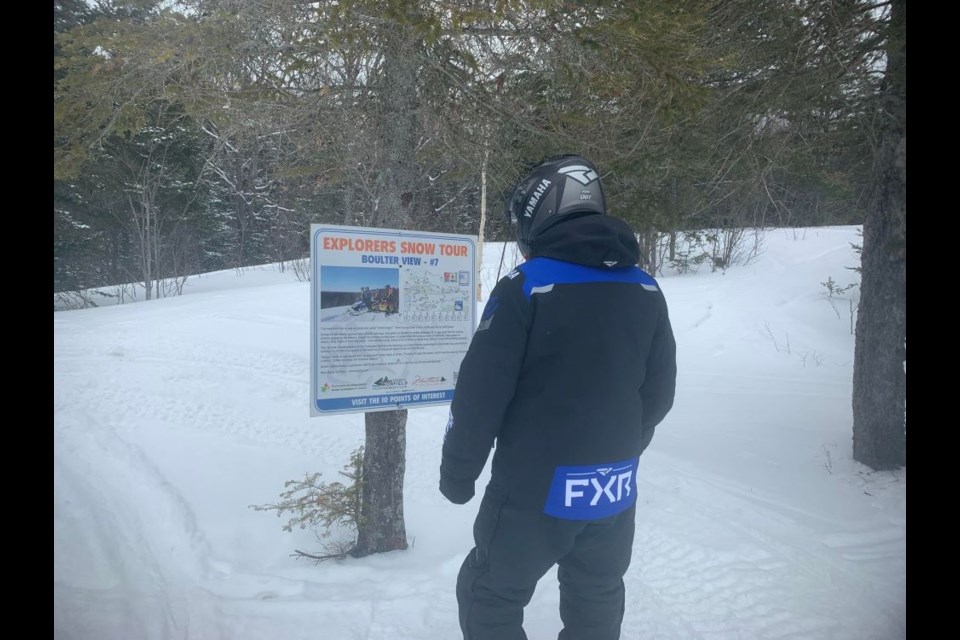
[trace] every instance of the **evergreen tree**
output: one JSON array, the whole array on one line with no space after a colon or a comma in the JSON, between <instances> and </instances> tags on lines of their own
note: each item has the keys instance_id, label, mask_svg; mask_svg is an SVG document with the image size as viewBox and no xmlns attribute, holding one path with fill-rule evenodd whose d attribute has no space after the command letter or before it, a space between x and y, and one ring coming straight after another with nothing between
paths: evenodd
<instances>
[{"instance_id":1,"label":"evergreen tree","mask_svg":"<svg viewBox=\"0 0 960 640\"><path fill-rule=\"evenodd\" d=\"M906 464L906 15L905 0L894 0L891 4L886 33L886 64L883 90L878 114L880 134L873 167L874 177L871 203L864 226L861 273L861 295L857 320L853 384L853 451L855 459L875 469L893 469Z\"/></svg>"}]
</instances>

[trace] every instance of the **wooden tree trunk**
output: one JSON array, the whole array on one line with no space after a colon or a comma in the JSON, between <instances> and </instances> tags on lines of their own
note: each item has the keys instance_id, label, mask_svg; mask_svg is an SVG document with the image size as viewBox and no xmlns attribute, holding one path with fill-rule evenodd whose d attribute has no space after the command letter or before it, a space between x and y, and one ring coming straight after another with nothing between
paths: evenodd
<instances>
[{"instance_id":1,"label":"wooden tree trunk","mask_svg":"<svg viewBox=\"0 0 960 640\"><path fill-rule=\"evenodd\" d=\"M363 468L361 519L358 529L358 540L350 555L360 557L375 553L406 549L407 545L403 506L403 481L405 469L405 429L407 417L406 409L365 413L365 442Z\"/></svg>"},{"instance_id":2,"label":"wooden tree trunk","mask_svg":"<svg viewBox=\"0 0 960 640\"><path fill-rule=\"evenodd\" d=\"M892 3L891 24L885 87L879 151L875 170L876 196L864 222L861 294L857 321L853 381L853 458L877 470L898 468L906 463L906 230L906 173L905 0L897 0Z\"/></svg>"},{"instance_id":3,"label":"wooden tree trunk","mask_svg":"<svg viewBox=\"0 0 960 640\"><path fill-rule=\"evenodd\" d=\"M383 147L385 160L383 177L379 184L379 209L376 219L376 226L406 229L412 224L417 178L416 159L417 137L417 41L402 24L389 36L381 92L382 99L380 120L383 124L380 143ZM403 509L403 479L405 468L405 444L406 410L365 413L366 438L362 490L362 518L358 528L358 542L351 555L358 557L374 553L405 549L407 545Z\"/></svg>"}]
</instances>

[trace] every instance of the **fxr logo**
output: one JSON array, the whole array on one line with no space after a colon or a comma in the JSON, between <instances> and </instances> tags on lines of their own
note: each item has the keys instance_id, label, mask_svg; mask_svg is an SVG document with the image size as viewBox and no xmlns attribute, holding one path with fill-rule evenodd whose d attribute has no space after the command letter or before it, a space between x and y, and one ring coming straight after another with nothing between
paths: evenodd
<instances>
[{"instance_id":1,"label":"fxr logo","mask_svg":"<svg viewBox=\"0 0 960 640\"><path fill-rule=\"evenodd\" d=\"M638 457L631 459L600 464L556 467L544 506L543 513L558 518L572 520L595 520L615 515L628 509L635 503L637 497L636 476Z\"/></svg>"},{"instance_id":2,"label":"fxr logo","mask_svg":"<svg viewBox=\"0 0 960 640\"><path fill-rule=\"evenodd\" d=\"M589 503L591 507L597 505L603 497L611 504L618 502L624 498L629 498L631 494L632 469L625 472L609 476L603 485L596 477L586 478L567 478L565 484L564 507L572 507L574 499L588 497L583 489L592 487L593 493ZM610 473L612 469L597 469L597 472L604 476Z\"/></svg>"}]
</instances>

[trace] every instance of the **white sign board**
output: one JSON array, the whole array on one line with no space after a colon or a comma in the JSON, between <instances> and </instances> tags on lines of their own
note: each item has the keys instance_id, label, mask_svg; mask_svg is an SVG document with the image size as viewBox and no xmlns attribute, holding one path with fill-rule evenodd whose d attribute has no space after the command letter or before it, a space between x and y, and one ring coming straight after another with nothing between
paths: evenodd
<instances>
[{"instance_id":1,"label":"white sign board","mask_svg":"<svg viewBox=\"0 0 960 640\"><path fill-rule=\"evenodd\" d=\"M469 346L476 323L476 238L472 236L328 225L311 225L311 415L377 411L451 402L461 362Z\"/></svg>"}]
</instances>

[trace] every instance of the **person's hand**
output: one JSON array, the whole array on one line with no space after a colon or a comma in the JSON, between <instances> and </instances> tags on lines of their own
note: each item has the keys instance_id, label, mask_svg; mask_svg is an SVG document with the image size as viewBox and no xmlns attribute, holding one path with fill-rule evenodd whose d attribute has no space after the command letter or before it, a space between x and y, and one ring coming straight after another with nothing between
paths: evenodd
<instances>
[{"instance_id":1,"label":"person's hand","mask_svg":"<svg viewBox=\"0 0 960 640\"><path fill-rule=\"evenodd\" d=\"M455 504L466 504L475 494L475 483L468 481L455 481L441 475L439 488L441 493L450 501Z\"/></svg>"}]
</instances>

